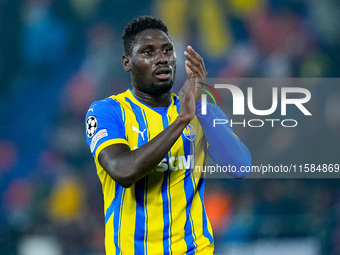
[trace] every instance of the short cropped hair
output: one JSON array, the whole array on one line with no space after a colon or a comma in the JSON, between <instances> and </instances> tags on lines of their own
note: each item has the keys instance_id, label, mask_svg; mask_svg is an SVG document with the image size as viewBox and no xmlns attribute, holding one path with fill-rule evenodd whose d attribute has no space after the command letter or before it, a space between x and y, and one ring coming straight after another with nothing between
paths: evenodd
<instances>
[{"instance_id":1,"label":"short cropped hair","mask_svg":"<svg viewBox=\"0 0 340 255\"><path fill-rule=\"evenodd\" d=\"M134 19L125 27L123 36L122 36L124 48L125 55L130 56L132 52L132 47L137 34L147 29L158 29L162 31L167 35L169 36L168 34L168 30L167 26L163 23L163 21L157 18L150 16L141 16L139 17Z\"/></svg>"}]
</instances>

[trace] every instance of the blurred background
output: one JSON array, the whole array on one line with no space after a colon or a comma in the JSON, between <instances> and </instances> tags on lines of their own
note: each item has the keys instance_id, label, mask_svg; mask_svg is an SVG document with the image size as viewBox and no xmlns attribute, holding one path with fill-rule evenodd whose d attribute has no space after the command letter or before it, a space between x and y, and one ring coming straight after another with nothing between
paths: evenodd
<instances>
[{"instance_id":1,"label":"blurred background","mask_svg":"<svg viewBox=\"0 0 340 255\"><path fill-rule=\"evenodd\" d=\"M130 86L129 77L121 65L123 28L132 18L148 14L162 18L167 25L177 51L178 65L174 91L178 92L185 78L183 50L190 43L203 57L210 77L301 77L305 78L340 77L340 31L338 27L340 14L340 2L336 0L166 0L160 1L70 0L0 0L0 238L0 254L5 255L99 255L104 254L104 223L102 193L92 156L85 142L84 117L92 101L125 91ZM248 179L244 180L222 179L208 179L206 190L206 207L214 229L216 254L274 254L327 255L340 254L340 179ZM340 89L336 86L324 86L317 84L313 88L316 99L313 109L320 117L306 123L307 129L286 130L281 128L257 131L245 128L237 130L238 135L249 148L255 162L277 163L301 160L305 163L340 161Z\"/></svg>"}]
</instances>

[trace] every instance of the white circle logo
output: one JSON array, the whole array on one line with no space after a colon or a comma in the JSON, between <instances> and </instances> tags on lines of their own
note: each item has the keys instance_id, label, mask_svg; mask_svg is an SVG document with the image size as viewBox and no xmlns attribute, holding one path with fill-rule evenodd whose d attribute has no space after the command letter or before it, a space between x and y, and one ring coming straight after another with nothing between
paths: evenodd
<instances>
[{"instance_id":1,"label":"white circle logo","mask_svg":"<svg viewBox=\"0 0 340 255\"><path fill-rule=\"evenodd\" d=\"M196 131L195 127L191 124L189 123L184 130L183 133L186 139L188 139L190 141L194 141L196 138Z\"/></svg>"}]
</instances>

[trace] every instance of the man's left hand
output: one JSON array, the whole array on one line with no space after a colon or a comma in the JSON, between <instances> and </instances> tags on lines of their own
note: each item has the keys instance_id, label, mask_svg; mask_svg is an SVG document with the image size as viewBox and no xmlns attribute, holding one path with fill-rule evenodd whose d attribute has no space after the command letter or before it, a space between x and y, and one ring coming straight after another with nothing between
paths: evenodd
<instances>
[{"instance_id":1,"label":"man's left hand","mask_svg":"<svg viewBox=\"0 0 340 255\"><path fill-rule=\"evenodd\" d=\"M188 77L191 73L195 79L195 99L196 101L200 100L202 94L202 90L197 87L199 87L203 88L203 82L204 84L207 76L207 73L203 59L190 45L187 48L188 51L184 51L184 54L187 59L185 62L185 67Z\"/></svg>"}]
</instances>

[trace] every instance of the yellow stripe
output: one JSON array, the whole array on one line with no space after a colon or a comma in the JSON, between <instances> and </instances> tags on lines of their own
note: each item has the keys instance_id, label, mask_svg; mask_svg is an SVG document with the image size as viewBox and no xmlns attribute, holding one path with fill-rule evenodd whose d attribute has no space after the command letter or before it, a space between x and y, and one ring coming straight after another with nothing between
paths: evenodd
<instances>
[{"instance_id":1,"label":"yellow stripe","mask_svg":"<svg viewBox=\"0 0 340 255\"><path fill-rule=\"evenodd\" d=\"M197 242L196 244L197 236L195 234L195 230L193 221L191 212L190 211L189 216L190 222L192 230L192 236L195 241L194 242L195 247L195 251L197 251Z\"/></svg>"},{"instance_id":2,"label":"yellow stripe","mask_svg":"<svg viewBox=\"0 0 340 255\"><path fill-rule=\"evenodd\" d=\"M170 181L170 171L169 174L167 181L167 191L168 203L169 219L169 224L168 233L171 233L171 235L169 235L169 254L173 253L171 252L172 238L171 239L172 233L172 220L171 218L172 214L171 201L170 196L171 198Z\"/></svg>"},{"instance_id":3,"label":"yellow stripe","mask_svg":"<svg viewBox=\"0 0 340 255\"><path fill-rule=\"evenodd\" d=\"M164 229L163 210L162 188L162 184L164 179L164 172L153 171L148 174L147 187L147 212L148 220L147 249L149 254L153 251L163 251L163 241L162 237ZM162 116L152 110L149 111L143 110L143 118L147 119L149 123L147 127L148 131L148 140L152 139L158 135L159 133L163 131Z\"/></svg>"},{"instance_id":4,"label":"yellow stripe","mask_svg":"<svg viewBox=\"0 0 340 255\"><path fill-rule=\"evenodd\" d=\"M146 110L142 109L142 114L144 121L145 124L147 129L147 133L148 141L150 141L150 131L149 124L147 120L148 118L147 119L145 111Z\"/></svg>"},{"instance_id":5,"label":"yellow stripe","mask_svg":"<svg viewBox=\"0 0 340 255\"><path fill-rule=\"evenodd\" d=\"M172 222L176 222L176 224L173 224L171 228L172 234L171 241L172 243L171 250L173 254L182 254L183 250L186 245L184 238L184 228L186 221L186 196L184 187L184 183L183 179L185 174L185 170L177 170L173 171L169 170L171 171L170 178L170 193L172 201L171 211L172 213ZM169 153L171 157L176 157L177 160L173 162L178 164L178 156L184 155L184 151L183 142L181 136L176 142L171 149L170 153ZM172 116L174 117L174 113ZM177 110L176 113L177 116Z\"/></svg>"},{"instance_id":6,"label":"yellow stripe","mask_svg":"<svg viewBox=\"0 0 340 255\"><path fill-rule=\"evenodd\" d=\"M96 151L95 158L96 159L98 159L98 156L101 151L105 148L111 145L116 144L124 144L129 145L127 141L125 139L119 138L115 138L117 139L113 139L106 141L99 146L98 147Z\"/></svg>"},{"instance_id":7,"label":"yellow stripe","mask_svg":"<svg viewBox=\"0 0 340 255\"><path fill-rule=\"evenodd\" d=\"M111 255L115 254L115 247L113 242L112 239L114 231L113 228L113 217L110 217L110 218L107 223L105 227L105 246L106 254Z\"/></svg>"},{"instance_id":8,"label":"yellow stripe","mask_svg":"<svg viewBox=\"0 0 340 255\"><path fill-rule=\"evenodd\" d=\"M191 212L194 205L196 199L194 198L200 197L196 195L193 199L192 204L189 215L192 230L192 234L194 241L195 239L194 243L195 247L195 251L197 251L197 245L196 240L198 240L199 236L196 235L196 231L198 233L203 233L203 228L202 231L198 230L193 221L192 216L192 212ZM196 181L192 170L190 173L191 180L192 178L193 188L194 190L198 190L197 189Z\"/></svg>"},{"instance_id":9,"label":"yellow stripe","mask_svg":"<svg viewBox=\"0 0 340 255\"><path fill-rule=\"evenodd\" d=\"M197 250L203 249L200 247L206 247L210 243L208 238L204 237L203 234L203 227L204 229L202 217L203 211L202 202L200 196L195 196L193 200L192 205L190 212L190 214L192 218L192 223L195 230L195 232L197 239L195 243L196 246L197 244ZM210 223L208 218L208 231L212 234Z\"/></svg>"},{"instance_id":10,"label":"yellow stripe","mask_svg":"<svg viewBox=\"0 0 340 255\"><path fill-rule=\"evenodd\" d=\"M125 110L121 105L120 103L120 105L122 113L122 118L125 128L125 137L129 137L127 135L127 131L125 123L126 118L126 114Z\"/></svg>"},{"instance_id":11,"label":"yellow stripe","mask_svg":"<svg viewBox=\"0 0 340 255\"><path fill-rule=\"evenodd\" d=\"M135 186L134 185L129 188L125 190L124 202L123 209L123 214L121 218L120 235L121 242L120 246L122 251L125 255L124 251L128 251L130 255L131 254L135 254L134 249L134 240L136 212L135 190ZM112 238L113 234L111 237Z\"/></svg>"},{"instance_id":12,"label":"yellow stripe","mask_svg":"<svg viewBox=\"0 0 340 255\"><path fill-rule=\"evenodd\" d=\"M196 240L199 238L196 236L196 232L200 233L202 232L203 234L203 228L202 231L197 231L197 229L194 223L192 218L192 214L191 212L194 205L195 200L197 199L194 199L200 196L195 195L192 202L192 206L189 215L190 220L191 224L192 231L192 235L195 241L194 242L195 247L195 251L197 251L197 245ZM198 190L197 189L196 181L192 170L190 173L191 180L192 178L193 188L194 190Z\"/></svg>"},{"instance_id":13,"label":"yellow stripe","mask_svg":"<svg viewBox=\"0 0 340 255\"><path fill-rule=\"evenodd\" d=\"M145 221L145 225L144 242L144 254L147 254L147 234L148 222L147 205L147 185L148 185L147 181L148 177L146 175L145 179L145 183L144 196L144 207Z\"/></svg>"},{"instance_id":14,"label":"yellow stripe","mask_svg":"<svg viewBox=\"0 0 340 255\"><path fill-rule=\"evenodd\" d=\"M126 191L125 187L123 190L123 194L122 195L120 205L121 203L120 214L119 218L118 231L119 229L118 234L118 244L120 248L121 246L121 226L122 216L123 206L123 202L125 195L125 189ZM120 254L122 254L122 250L120 250Z\"/></svg>"}]
</instances>

